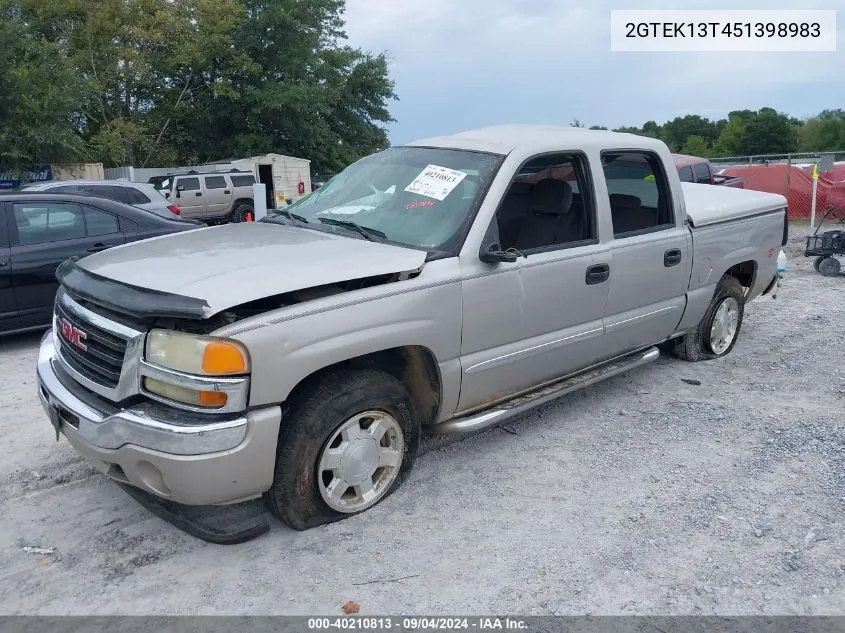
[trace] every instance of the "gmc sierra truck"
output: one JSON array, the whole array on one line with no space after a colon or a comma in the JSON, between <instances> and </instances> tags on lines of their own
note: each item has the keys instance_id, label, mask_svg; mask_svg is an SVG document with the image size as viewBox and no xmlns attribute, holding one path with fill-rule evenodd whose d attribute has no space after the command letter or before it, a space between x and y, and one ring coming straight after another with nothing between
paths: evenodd
<instances>
[{"instance_id":1,"label":"gmc sierra truck","mask_svg":"<svg viewBox=\"0 0 845 633\"><path fill-rule=\"evenodd\" d=\"M395 491L412 467L422 433L469 434L502 422L561 395L658 359L661 349L692 362L729 355L739 336L746 303L771 291L778 281L776 258L787 237L786 200L780 195L681 182L670 152L661 141L625 134L569 128L515 125L493 127L422 140L376 153L354 163L306 198L257 222L206 228L113 248L60 266L53 327L42 339L37 366L39 394L58 438L63 437L95 467L127 488L182 506L220 505L258 498L287 525L300 530L366 511Z\"/></svg>"}]
</instances>

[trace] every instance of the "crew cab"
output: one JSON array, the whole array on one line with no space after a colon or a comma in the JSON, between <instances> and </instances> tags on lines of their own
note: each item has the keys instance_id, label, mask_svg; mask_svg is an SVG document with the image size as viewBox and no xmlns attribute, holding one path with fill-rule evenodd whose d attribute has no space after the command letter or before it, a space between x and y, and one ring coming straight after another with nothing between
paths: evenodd
<instances>
[{"instance_id":1,"label":"crew cab","mask_svg":"<svg viewBox=\"0 0 845 633\"><path fill-rule=\"evenodd\" d=\"M705 184L718 185L736 188L744 188L744 182L742 178L738 177L733 177L717 174L709 160L698 157L680 154L673 154L673 156L679 176L682 182L692 182Z\"/></svg>"},{"instance_id":2,"label":"crew cab","mask_svg":"<svg viewBox=\"0 0 845 633\"><path fill-rule=\"evenodd\" d=\"M779 195L681 182L667 146L659 140L605 131L513 124L416 141L360 159L304 199L257 222L210 228L111 249L60 267L54 329L43 338L37 363L38 390L55 431L108 477L160 499L187 505L226 504L262 496L270 511L297 530L364 512L394 492L412 467L422 433L468 434L498 424L563 394L658 359L661 349L689 361L719 359L730 353L739 338L746 303L768 293L778 281L776 258L787 237L786 199Z\"/></svg>"}]
</instances>

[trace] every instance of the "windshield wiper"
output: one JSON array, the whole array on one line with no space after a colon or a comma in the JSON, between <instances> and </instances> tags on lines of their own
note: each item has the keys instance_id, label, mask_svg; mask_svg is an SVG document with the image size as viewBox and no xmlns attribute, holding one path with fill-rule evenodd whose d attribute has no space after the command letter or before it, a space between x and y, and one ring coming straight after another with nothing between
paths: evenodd
<instances>
[{"instance_id":1,"label":"windshield wiper","mask_svg":"<svg viewBox=\"0 0 845 633\"><path fill-rule=\"evenodd\" d=\"M301 223L308 224L309 222L305 217L291 212L283 209L284 210L277 210L274 215L281 215L288 219L300 222ZM267 219L272 219L271 217Z\"/></svg>"},{"instance_id":2,"label":"windshield wiper","mask_svg":"<svg viewBox=\"0 0 845 633\"><path fill-rule=\"evenodd\" d=\"M370 241L375 241L374 236L382 239L386 239L386 234L381 231L360 225L352 221L321 217L319 220L324 223L329 225L338 226L356 231L366 239Z\"/></svg>"}]
</instances>

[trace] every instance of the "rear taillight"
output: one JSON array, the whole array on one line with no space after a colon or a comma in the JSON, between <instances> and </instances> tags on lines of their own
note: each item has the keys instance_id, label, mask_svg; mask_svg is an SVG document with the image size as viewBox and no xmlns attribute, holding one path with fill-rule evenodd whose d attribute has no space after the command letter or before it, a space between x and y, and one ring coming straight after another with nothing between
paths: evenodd
<instances>
[{"instance_id":1,"label":"rear taillight","mask_svg":"<svg viewBox=\"0 0 845 633\"><path fill-rule=\"evenodd\" d=\"M169 204L168 209L175 214L180 215L181 213L181 209L174 205L170 205Z\"/></svg>"}]
</instances>

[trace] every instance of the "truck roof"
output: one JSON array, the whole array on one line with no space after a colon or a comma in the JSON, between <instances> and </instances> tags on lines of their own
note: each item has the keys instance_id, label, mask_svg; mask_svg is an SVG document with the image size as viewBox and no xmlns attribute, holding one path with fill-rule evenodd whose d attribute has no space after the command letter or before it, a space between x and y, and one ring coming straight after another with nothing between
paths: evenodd
<instances>
[{"instance_id":1,"label":"truck roof","mask_svg":"<svg viewBox=\"0 0 845 633\"><path fill-rule=\"evenodd\" d=\"M406 145L437 147L489 152L499 154L507 154L517 149L530 153L532 150L545 151L552 145L562 148L583 149L661 149L665 151L666 145L657 139L625 133L563 126L520 124L508 124L491 126L452 134L416 140Z\"/></svg>"},{"instance_id":2,"label":"truck roof","mask_svg":"<svg viewBox=\"0 0 845 633\"><path fill-rule=\"evenodd\" d=\"M708 162L707 159L690 155L680 154L676 153L672 155L675 161L676 167L682 167L697 164L704 162Z\"/></svg>"}]
</instances>

